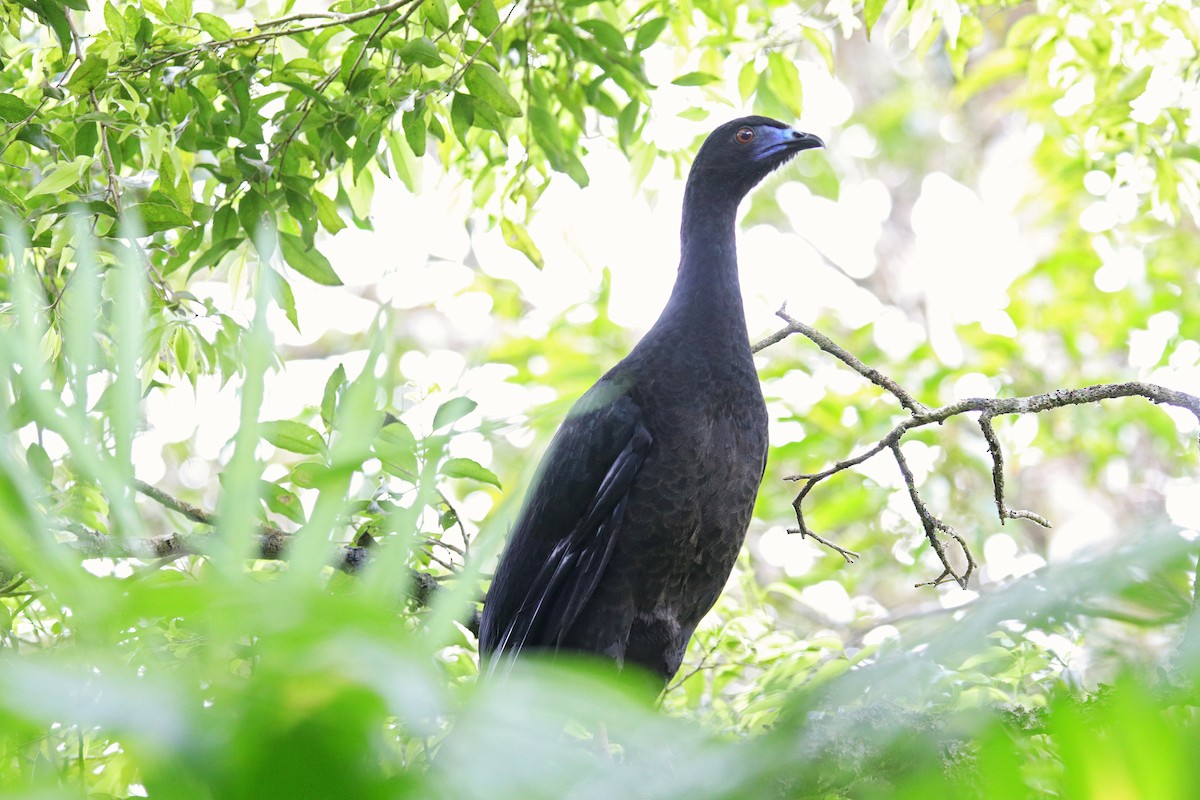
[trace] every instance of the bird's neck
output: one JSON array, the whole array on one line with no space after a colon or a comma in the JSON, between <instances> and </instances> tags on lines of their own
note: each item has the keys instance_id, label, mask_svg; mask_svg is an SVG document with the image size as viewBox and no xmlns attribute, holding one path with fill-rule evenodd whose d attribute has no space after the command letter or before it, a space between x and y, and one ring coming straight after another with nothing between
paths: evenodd
<instances>
[{"instance_id":1,"label":"bird's neck","mask_svg":"<svg viewBox=\"0 0 1200 800\"><path fill-rule=\"evenodd\" d=\"M735 231L737 203L724 198L708 198L689 184L685 197L681 235L681 260L675 285L668 307L670 313L702 324L714 333L741 332L745 337L745 320L738 271Z\"/></svg>"}]
</instances>

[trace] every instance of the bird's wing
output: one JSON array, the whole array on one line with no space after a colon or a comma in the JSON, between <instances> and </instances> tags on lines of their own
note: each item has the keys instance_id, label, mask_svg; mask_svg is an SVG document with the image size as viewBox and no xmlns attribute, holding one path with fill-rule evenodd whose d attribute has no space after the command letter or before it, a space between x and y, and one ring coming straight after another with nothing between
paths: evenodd
<instances>
[{"instance_id":1,"label":"bird's wing","mask_svg":"<svg viewBox=\"0 0 1200 800\"><path fill-rule=\"evenodd\" d=\"M480 648L482 653L516 652L525 647L557 648L599 584L617 540L629 491L653 441L635 401L603 380L580 400L554 438L542 462L487 597L480 631Z\"/></svg>"}]
</instances>

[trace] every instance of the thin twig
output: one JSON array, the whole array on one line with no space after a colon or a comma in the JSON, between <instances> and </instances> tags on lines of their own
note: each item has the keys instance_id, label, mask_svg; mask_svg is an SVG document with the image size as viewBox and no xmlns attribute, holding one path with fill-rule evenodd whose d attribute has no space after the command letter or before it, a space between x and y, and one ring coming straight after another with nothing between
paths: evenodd
<instances>
[{"instance_id":1,"label":"thin twig","mask_svg":"<svg viewBox=\"0 0 1200 800\"><path fill-rule=\"evenodd\" d=\"M786 327L753 345L752 352L757 352L782 340L795 333L799 333L810 339L822 349L840 360L875 384L892 394L898 399L902 406L915 415L924 414L929 410L893 380L872 367L867 365L855 356L812 327L792 318L787 314L785 304L775 314L787 323Z\"/></svg>"},{"instance_id":2,"label":"thin twig","mask_svg":"<svg viewBox=\"0 0 1200 800\"><path fill-rule=\"evenodd\" d=\"M1047 528L1052 528L1050 522L1043 517L1031 511L1007 508L1005 497L1004 461L1002 449L991 421L992 416L986 412L980 415L978 422L988 447L993 463L992 475L995 501L1001 525L1008 519L1027 519Z\"/></svg>"},{"instance_id":3,"label":"thin twig","mask_svg":"<svg viewBox=\"0 0 1200 800\"><path fill-rule=\"evenodd\" d=\"M911 500L923 526L926 536L942 564L944 568L942 574L932 581L916 585L938 585L948 579L952 579L962 588L966 588L968 580L977 566L967 544L953 528L934 516L929 510L916 488L914 476L901 450L899 443L895 441L890 447L901 472ZM938 535L939 532L951 537L960 545L967 562L967 569L961 575L950 562Z\"/></svg>"}]
</instances>

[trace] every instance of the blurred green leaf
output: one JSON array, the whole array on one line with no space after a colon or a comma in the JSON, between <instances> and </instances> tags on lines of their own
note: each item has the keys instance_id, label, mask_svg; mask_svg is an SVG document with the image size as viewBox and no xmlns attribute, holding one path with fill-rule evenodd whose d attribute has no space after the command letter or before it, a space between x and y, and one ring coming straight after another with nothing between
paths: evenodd
<instances>
[{"instance_id":1,"label":"blurred green leaf","mask_svg":"<svg viewBox=\"0 0 1200 800\"><path fill-rule=\"evenodd\" d=\"M454 478L465 478L492 485L499 489L502 488L498 477L491 471L471 459L470 458L448 458L440 467L441 474Z\"/></svg>"},{"instance_id":2,"label":"blurred green leaf","mask_svg":"<svg viewBox=\"0 0 1200 800\"><path fill-rule=\"evenodd\" d=\"M323 453L326 448L324 440L318 432L303 423L285 420L262 422L262 438L274 446L290 452L306 455L313 455Z\"/></svg>"}]
</instances>

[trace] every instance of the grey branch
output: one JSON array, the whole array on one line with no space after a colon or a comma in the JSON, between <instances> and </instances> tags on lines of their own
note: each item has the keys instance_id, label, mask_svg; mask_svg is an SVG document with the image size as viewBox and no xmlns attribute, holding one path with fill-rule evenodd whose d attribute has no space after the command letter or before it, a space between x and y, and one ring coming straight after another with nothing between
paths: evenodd
<instances>
[{"instance_id":1,"label":"grey branch","mask_svg":"<svg viewBox=\"0 0 1200 800\"><path fill-rule=\"evenodd\" d=\"M86 558L179 558L187 555L202 554L206 551L204 535L186 535L178 533L123 542L88 529L73 529L76 539L75 547ZM217 525L217 517L210 512L180 500L158 488L139 480L134 482L136 490L163 506L174 511L195 522L210 526ZM265 560L286 560L291 535L275 526L260 524L257 536L256 556ZM356 573L366 565L370 558L370 547L345 545L338 548L332 555L329 562L335 569L350 574ZM427 573L409 569L409 596L419 605L427 605L431 597L441 587L436 577Z\"/></svg>"},{"instance_id":2,"label":"grey branch","mask_svg":"<svg viewBox=\"0 0 1200 800\"><path fill-rule=\"evenodd\" d=\"M755 353L796 333L800 333L818 345L821 349L839 359L872 382L895 396L903 407L915 415L925 413L929 410L890 378L866 364L814 328L792 318L787 314L785 304L775 314L787 323L786 327L753 345L751 350Z\"/></svg>"},{"instance_id":3,"label":"grey branch","mask_svg":"<svg viewBox=\"0 0 1200 800\"><path fill-rule=\"evenodd\" d=\"M836 474L861 464L886 449L891 450L903 476L909 494L930 543L943 565L943 573L928 584L936 585L951 579L964 587L977 566L966 542L957 532L932 514L920 496L912 473L900 449L901 440L911 430L933 424L940 424L957 415L979 412L978 422L993 464L992 474L995 503L1002 524L1009 519L1025 519L1050 528L1050 521L1031 511L1009 508L1006 501L1003 452L992 423L994 417L1002 415L1021 415L1127 397L1141 397L1157 404L1174 406L1188 411L1200 422L1200 397L1154 384L1135 382L1096 385L1014 398L967 398L932 410L918 401L895 381L862 361L813 328L791 318L782 307L777 314L787 326L752 346L755 353L798 332L875 384L893 395L911 415L878 441L860 453L818 472L787 476L785 480L803 483L793 502L798 528L789 530L815 540L841 554L850 563L859 555L812 533L804 519L803 502L818 483ZM949 561L940 534L950 537L962 548L967 567L960 571Z\"/></svg>"}]
</instances>

